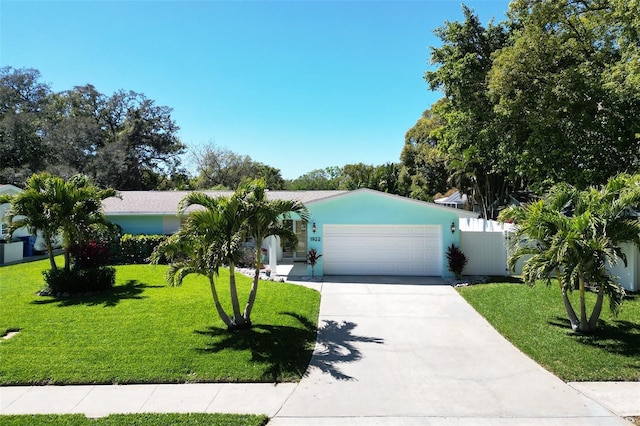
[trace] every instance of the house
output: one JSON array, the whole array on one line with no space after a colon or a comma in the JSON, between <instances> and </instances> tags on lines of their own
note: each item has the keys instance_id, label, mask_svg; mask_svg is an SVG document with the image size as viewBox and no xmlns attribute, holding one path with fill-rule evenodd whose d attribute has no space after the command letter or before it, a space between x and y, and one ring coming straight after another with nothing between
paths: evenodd
<instances>
[{"instance_id":1,"label":"house","mask_svg":"<svg viewBox=\"0 0 640 426\"><path fill-rule=\"evenodd\" d=\"M456 190L456 191L447 196L435 199L434 203L445 206L454 208L463 209L467 206L468 202L467 194L462 194Z\"/></svg>"},{"instance_id":2,"label":"house","mask_svg":"<svg viewBox=\"0 0 640 426\"><path fill-rule=\"evenodd\" d=\"M288 222L300 241L296 247L282 245L272 237L262 245L269 250L269 263L288 261L305 261L308 250L314 248L322 255L314 269L315 275L380 275L451 276L446 263L446 250L452 243L458 245L460 236L459 228L460 218L477 218L477 213L451 208L368 189L361 189L353 191L268 191L269 199L293 199L303 202L310 211L309 223L303 223L299 217L294 217ZM123 232L138 234L171 234L179 228L181 219L177 214L178 203L189 192L177 191L123 191L120 198L111 198L104 201L104 210L108 219L122 227ZM229 196L232 192L216 191L206 191L210 196ZM308 275L312 272L309 266Z\"/></svg>"},{"instance_id":3,"label":"house","mask_svg":"<svg viewBox=\"0 0 640 426\"><path fill-rule=\"evenodd\" d=\"M322 255L314 268L315 275L405 275L450 277L445 252L451 244L459 246L469 260L465 273L471 275L509 275L506 265L509 247L506 240L513 226L480 219L476 213L367 189L352 191L268 191L268 199L299 200L310 210L310 218L307 224L294 216L287 222L298 237L297 247L291 247L272 237L262 243L262 248L266 249L270 268L274 271L277 263L305 262L308 251L313 247ZM108 219L122 227L123 232L135 234L171 234L179 228L182 219L177 214L179 201L189 192L183 191L121 191L121 198L109 198L102 203ZM640 254L635 246L629 245L624 247L628 260L627 268L621 263L612 268L612 273L620 278L621 285L627 290L640 291ZM231 196L231 191L204 191L211 196ZM311 267L307 265L307 275L312 276Z\"/></svg>"}]
</instances>

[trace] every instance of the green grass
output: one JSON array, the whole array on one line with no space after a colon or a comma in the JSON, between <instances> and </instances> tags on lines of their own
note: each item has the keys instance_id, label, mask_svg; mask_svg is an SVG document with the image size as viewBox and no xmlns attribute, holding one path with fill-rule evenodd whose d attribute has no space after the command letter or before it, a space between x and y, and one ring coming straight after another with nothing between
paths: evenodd
<instances>
[{"instance_id":1,"label":"green grass","mask_svg":"<svg viewBox=\"0 0 640 426\"><path fill-rule=\"evenodd\" d=\"M487 284L458 289L461 295L503 335L517 347L545 368L566 381L640 381L640 296L627 297L617 318L612 317L607 307L603 308L598 332L592 336L579 336L572 332L563 305L560 291L557 284L548 287L542 284L531 287L515 284ZM596 295L588 293L588 309L593 305ZM576 291L571 296L574 307L578 307L578 295Z\"/></svg>"},{"instance_id":2,"label":"green grass","mask_svg":"<svg viewBox=\"0 0 640 426\"><path fill-rule=\"evenodd\" d=\"M116 286L112 292L67 299L40 296L35 293L43 286L42 270L48 268L48 260L0 267L0 335L11 330L20 330L13 338L0 341L0 385L222 382L264 382L297 381L302 377L310 359L315 342L320 296L318 292L304 287L283 283L261 282L252 317L254 325L250 330L228 332L216 314L206 278L191 275L180 288L165 286L165 266L129 265L117 267ZM245 301L251 282L250 278L237 275L241 304ZM221 296L228 292L228 270L222 270L218 283ZM223 300L228 308L230 300Z\"/></svg>"},{"instance_id":3,"label":"green grass","mask_svg":"<svg viewBox=\"0 0 640 426\"><path fill-rule=\"evenodd\" d=\"M267 416L219 414L123 414L111 415L102 418L90 419L81 414L67 415L28 415L0 416L0 426L36 425L43 426L67 425L72 426L95 426L140 425L151 426L180 425L184 426L197 425L226 426L264 426L268 420Z\"/></svg>"}]
</instances>

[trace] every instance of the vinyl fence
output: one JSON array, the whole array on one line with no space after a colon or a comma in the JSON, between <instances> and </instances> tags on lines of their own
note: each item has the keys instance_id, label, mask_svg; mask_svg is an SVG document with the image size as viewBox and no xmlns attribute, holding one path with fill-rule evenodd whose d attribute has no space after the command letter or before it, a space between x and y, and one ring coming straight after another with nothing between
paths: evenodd
<instances>
[{"instance_id":1,"label":"vinyl fence","mask_svg":"<svg viewBox=\"0 0 640 426\"><path fill-rule=\"evenodd\" d=\"M460 248L467 257L468 261L463 273L467 275L492 275L497 276L520 275L526 258L520 260L513 272L508 270L507 263L510 247L508 240L510 233L513 229L513 225L506 224L480 219L460 219ZM610 269L611 274L618 277L618 281L626 290L635 291L640 291L640 252L634 245L626 244L622 247L627 257L627 267L621 261Z\"/></svg>"}]
</instances>

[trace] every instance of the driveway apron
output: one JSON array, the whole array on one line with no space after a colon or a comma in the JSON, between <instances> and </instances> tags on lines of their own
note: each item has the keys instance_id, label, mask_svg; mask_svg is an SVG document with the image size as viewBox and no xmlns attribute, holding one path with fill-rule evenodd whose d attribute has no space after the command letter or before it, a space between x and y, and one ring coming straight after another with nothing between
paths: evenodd
<instances>
[{"instance_id":1,"label":"driveway apron","mask_svg":"<svg viewBox=\"0 0 640 426\"><path fill-rule=\"evenodd\" d=\"M626 424L623 420L552 375L515 348L492 328L450 285L422 285L416 280L391 279L359 280L336 279L329 283L326 276L322 291L318 342L307 373L270 424L277 425L299 424L305 418L304 424L442 424L442 419L448 419L444 424Z\"/></svg>"}]
</instances>

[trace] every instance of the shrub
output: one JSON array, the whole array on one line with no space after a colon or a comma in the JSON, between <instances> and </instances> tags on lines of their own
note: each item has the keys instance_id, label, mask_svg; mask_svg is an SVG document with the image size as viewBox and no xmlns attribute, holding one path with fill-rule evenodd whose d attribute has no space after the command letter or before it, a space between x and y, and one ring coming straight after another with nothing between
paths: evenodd
<instances>
[{"instance_id":1,"label":"shrub","mask_svg":"<svg viewBox=\"0 0 640 426\"><path fill-rule=\"evenodd\" d=\"M453 244L448 248L447 253L448 266L449 270L455 274L455 277L459 279L462 275L462 273L468 261L467 257L464 254L460 249Z\"/></svg>"},{"instance_id":2,"label":"shrub","mask_svg":"<svg viewBox=\"0 0 640 426\"><path fill-rule=\"evenodd\" d=\"M45 291L53 295L58 295L62 293L76 294L94 291L98 291L107 290L113 287L115 283L115 268L104 266L101 267L80 269L74 268L67 272L63 269L49 270L43 272L46 285Z\"/></svg>"},{"instance_id":3,"label":"shrub","mask_svg":"<svg viewBox=\"0 0 640 426\"><path fill-rule=\"evenodd\" d=\"M73 259L73 268L78 269L97 268L108 264L110 256L109 249L106 245L93 241L88 241L90 242L73 246L70 251Z\"/></svg>"},{"instance_id":4,"label":"shrub","mask_svg":"<svg viewBox=\"0 0 640 426\"><path fill-rule=\"evenodd\" d=\"M165 235L140 235L124 234L121 238L119 252L114 261L119 264L141 264L148 263L148 258L159 244L166 240L167 236ZM165 260L158 263L167 263Z\"/></svg>"},{"instance_id":5,"label":"shrub","mask_svg":"<svg viewBox=\"0 0 640 426\"><path fill-rule=\"evenodd\" d=\"M256 248L252 247L244 246L246 247L242 247L240 256L238 261L237 266L244 268L255 268L255 264L256 254L255 252Z\"/></svg>"}]
</instances>

